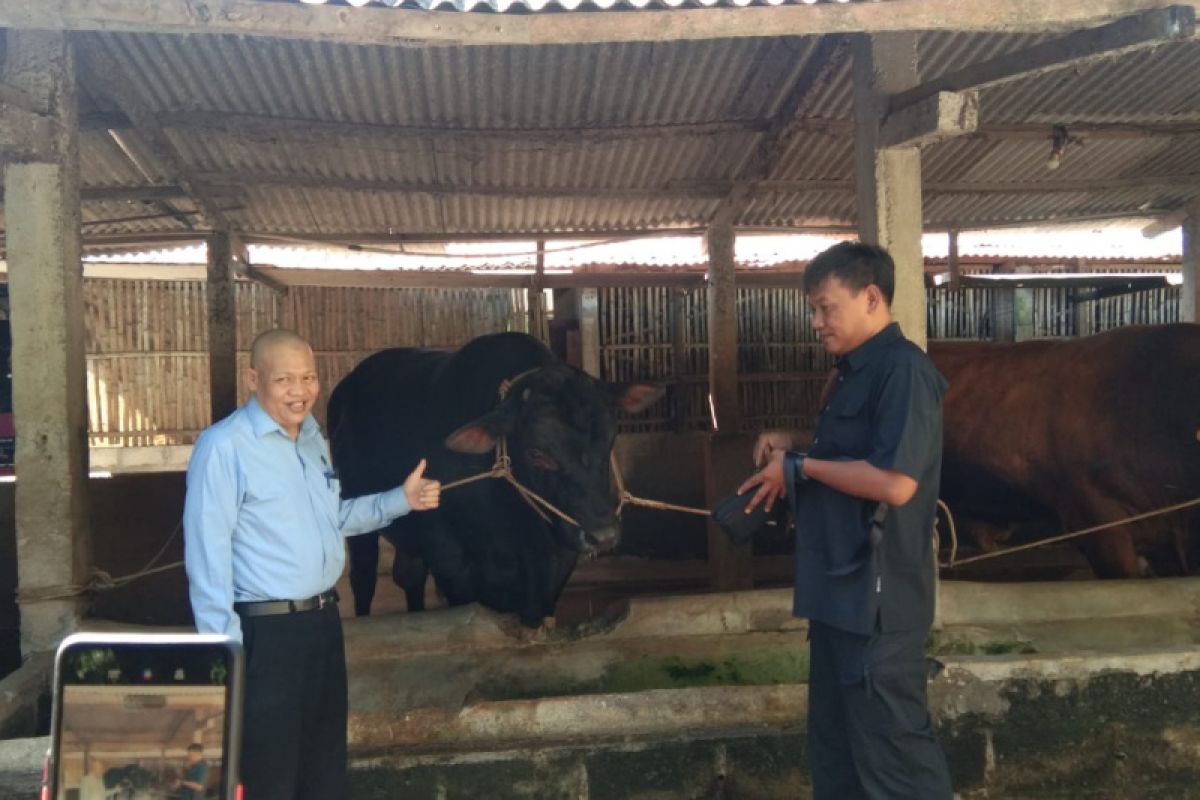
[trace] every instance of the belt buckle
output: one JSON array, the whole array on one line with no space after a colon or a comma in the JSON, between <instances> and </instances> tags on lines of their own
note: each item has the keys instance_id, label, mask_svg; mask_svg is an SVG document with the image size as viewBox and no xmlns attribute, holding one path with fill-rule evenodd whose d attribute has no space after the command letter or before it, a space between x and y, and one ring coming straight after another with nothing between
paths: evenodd
<instances>
[{"instance_id":1,"label":"belt buckle","mask_svg":"<svg viewBox=\"0 0 1200 800\"><path fill-rule=\"evenodd\" d=\"M317 596L318 604L317 609L322 610L328 603L326 596L326 594L322 593Z\"/></svg>"}]
</instances>

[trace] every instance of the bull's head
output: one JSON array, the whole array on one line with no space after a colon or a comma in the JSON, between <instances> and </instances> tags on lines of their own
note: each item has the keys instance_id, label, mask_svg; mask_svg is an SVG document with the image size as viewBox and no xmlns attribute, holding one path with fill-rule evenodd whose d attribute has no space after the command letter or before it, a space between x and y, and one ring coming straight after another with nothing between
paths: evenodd
<instances>
[{"instance_id":1,"label":"bull's head","mask_svg":"<svg viewBox=\"0 0 1200 800\"><path fill-rule=\"evenodd\" d=\"M515 478L580 523L578 528L551 514L553 531L563 545L587 553L612 549L619 543L620 529L616 514L617 499L611 471L610 456L616 434L616 409L639 413L663 395L663 387L654 383L603 383L566 364L551 364L520 377L494 410L453 432L444 444L455 452L482 454L493 450L501 437L506 437Z\"/></svg>"}]
</instances>

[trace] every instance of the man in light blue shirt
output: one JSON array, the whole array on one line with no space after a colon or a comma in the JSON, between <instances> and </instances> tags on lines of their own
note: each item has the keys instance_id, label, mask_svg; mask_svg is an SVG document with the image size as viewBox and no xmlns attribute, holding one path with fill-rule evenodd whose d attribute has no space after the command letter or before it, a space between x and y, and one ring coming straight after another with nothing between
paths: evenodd
<instances>
[{"instance_id":1,"label":"man in light blue shirt","mask_svg":"<svg viewBox=\"0 0 1200 800\"><path fill-rule=\"evenodd\" d=\"M336 800L345 796L347 691L341 625L333 589L346 563L343 537L378 530L406 513L437 508L441 485L423 477L424 460L400 487L375 495L342 500L327 445L311 413L320 388L310 345L294 333L277 329L256 338L246 379L255 395L242 407L201 434L189 463L184 516L185 560L194 615L199 632L224 633L244 641L247 662L242 763L246 800Z\"/></svg>"}]
</instances>

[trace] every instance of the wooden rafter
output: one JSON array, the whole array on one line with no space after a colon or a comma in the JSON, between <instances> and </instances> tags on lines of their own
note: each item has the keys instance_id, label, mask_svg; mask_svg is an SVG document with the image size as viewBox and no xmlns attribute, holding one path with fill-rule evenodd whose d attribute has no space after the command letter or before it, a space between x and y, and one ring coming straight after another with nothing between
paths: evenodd
<instances>
[{"instance_id":1,"label":"wooden rafter","mask_svg":"<svg viewBox=\"0 0 1200 800\"><path fill-rule=\"evenodd\" d=\"M985 60L939 76L891 97L888 105L892 113L916 104L939 93L984 89L1015 80L1028 78L1088 61L1127 53L1168 42L1190 39L1195 35L1195 9L1191 6L1179 5L1145 11L1097 28L1078 31L1016 51Z\"/></svg>"},{"instance_id":2,"label":"wooden rafter","mask_svg":"<svg viewBox=\"0 0 1200 800\"><path fill-rule=\"evenodd\" d=\"M992 0L977 3L960 0L892 0L886 3L831 3L701 9L515 14L490 14L394 9L374 5L353 10L343 6L234 0L42 0L0 0L0 27L36 29L171 34L220 34L377 45L521 45L683 40L939 30L1010 32L1064 31L1097 25L1141 11L1174 5L1157 0Z\"/></svg>"}]
</instances>

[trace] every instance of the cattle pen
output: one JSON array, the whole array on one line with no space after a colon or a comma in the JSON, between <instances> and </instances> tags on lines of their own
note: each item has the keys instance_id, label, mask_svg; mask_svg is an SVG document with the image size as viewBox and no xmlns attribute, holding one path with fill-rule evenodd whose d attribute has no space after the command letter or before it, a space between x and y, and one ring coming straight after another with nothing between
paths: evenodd
<instances>
[{"instance_id":1,"label":"cattle pen","mask_svg":"<svg viewBox=\"0 0 1200 800\"><path fill-rule=\"evenodd\" d=\"M586 373L611 381L660 381L668 391L645 415L622 418L615 459L631 491L673 504L707 508L746 476L751 437L764 427L810 428L830 360L813 337L801 286L811 236L881 242L897 257L897 318L914 342L1070 340L1132 325L1196 324L1200 284L1200 96L1194 2L1135 0L961 3L950 0L514 0L110 0L0 1L0 153L4 188L2 330L11 373L0 394L16 425L15 482L0 482L0 677L0 765L0 797L26 795L43 721L47 654L70 629L191 625L181 558L182 468L198 432L245 400L249 341L265 327L290 326L312 341L326 394L365 355L390 346L454 349L482 333L527 331ZM804 769L805 628L786 613L792 541L777 529L740 548L702 518L633 507L618 552L580 565L552 624L534 632L474 606L409 615L384 574L377 617L347 621L354 796L653 799L808 797ZM962 797L1187 797L1195 795L1200 661L1195 577L1099 582L1077 548L1062 546L943 573L931 700ZM1047 227L1086 244L1049 253L987 249L978 236ZM1167 255L1107 253L1085 245L1123 230L1146 242L1176 241ZM1062 531L1042 515L1017 532L977 539L988 548Z\"/></svg>"}]
</instances>

